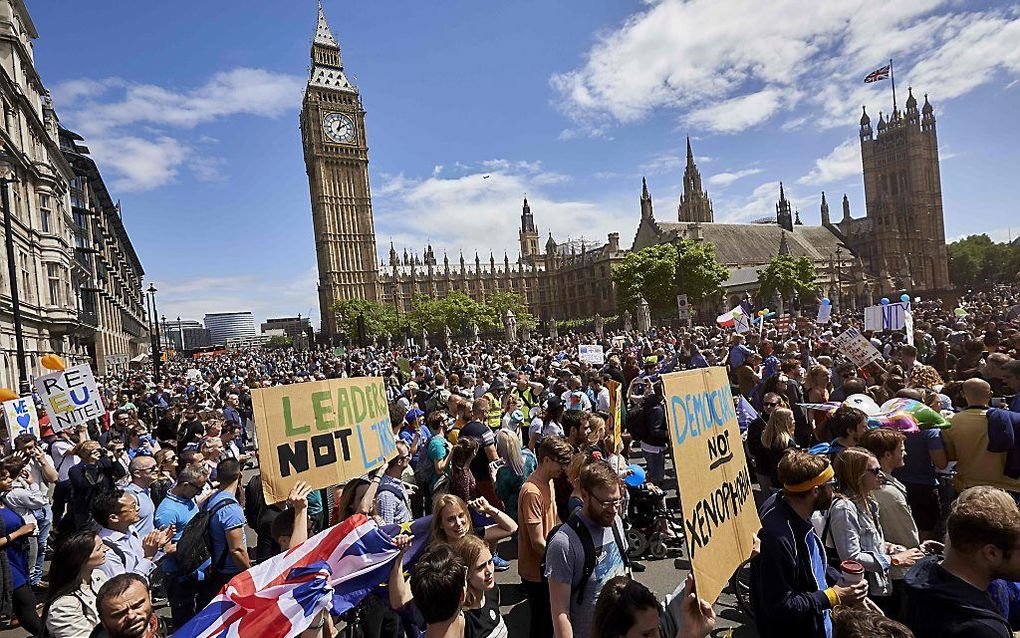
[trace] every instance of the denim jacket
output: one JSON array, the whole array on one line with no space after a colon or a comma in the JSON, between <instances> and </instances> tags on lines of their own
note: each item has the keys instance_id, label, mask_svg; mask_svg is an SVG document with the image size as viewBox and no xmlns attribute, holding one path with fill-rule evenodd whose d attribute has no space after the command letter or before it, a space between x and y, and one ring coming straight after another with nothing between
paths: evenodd
<instances>
[{"instance_id":1,"label":"denim jacket","mask_svg":"<svg viewBox=\"0 0 1020 638\"><path fill-rule=\"evenodd\" d=\"M869 596L887 596L892 593L888 573L891 563L890 557L885 553L885 540L879 517L878 503L869 497L866 502L870 512L870 516L853 501L847 498L837 497L826 514L823 523L828 525L827 534L823 528L823 541L827 548L834 549L840 560L853 560L859 562L864 568L869 587Z\"/></svg>"}]
</instances>

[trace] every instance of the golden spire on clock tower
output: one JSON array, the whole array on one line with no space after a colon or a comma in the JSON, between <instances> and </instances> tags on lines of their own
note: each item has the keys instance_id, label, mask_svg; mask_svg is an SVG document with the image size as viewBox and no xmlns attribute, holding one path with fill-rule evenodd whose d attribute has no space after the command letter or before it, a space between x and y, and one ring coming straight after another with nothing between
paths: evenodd
<instances>
[{"instance_id":1,"label":"golden spire on clock tower","mask_svg":"<svg viewBox=\"0 0 1020 638\"><path fill-rule=\"evenodd\" d=\"M300 119L303 148L309 182L318 271L318 288L322 329L328 336L337 333L334 303L347 299L379 300L378 267L368 168L368 150L365 129L365 112L358 89L346 76L338 41L329 26L320 0L318 7L317 25L311 48L311 70L304 97Z\"/></svg>"}]
</instances>

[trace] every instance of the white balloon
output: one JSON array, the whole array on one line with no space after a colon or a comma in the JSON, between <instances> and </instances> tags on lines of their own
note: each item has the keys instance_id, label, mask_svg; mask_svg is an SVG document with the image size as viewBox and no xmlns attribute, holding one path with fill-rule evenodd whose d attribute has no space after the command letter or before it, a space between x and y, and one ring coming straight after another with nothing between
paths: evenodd
<instances>
[{"instance_id":1,"label":"white balloon","mask_svg":"<svg viewBox=\"0 0 1020 638\"><path fill-rule=\"evenodd\" d=\"M881 408L871 397L864 394L852 394L842 403L861 410L870 417L881 413Z\"/></svg>"}]
</instances>

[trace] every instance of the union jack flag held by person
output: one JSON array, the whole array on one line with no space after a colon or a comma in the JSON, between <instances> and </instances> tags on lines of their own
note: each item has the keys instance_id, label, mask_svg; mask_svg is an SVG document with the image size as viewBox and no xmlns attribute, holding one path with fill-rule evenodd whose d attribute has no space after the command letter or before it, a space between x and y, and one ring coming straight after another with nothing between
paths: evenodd
<instances>
[{"instance_id":1,"label":"union jack flag held by person","mask_svg":"<svg viewBox=\"0 0 1020 638\"><path fill-rule=\"evenodd\" d=\"M881 80L887 79L890 77L891 65L886 65L867 75L864 80L864 83L872 83Z\"/></svg>"},{"instance_id":2,"label":"union jack flag held by person","mask_svg":"<svg viewBox=\"0 0 1020 638\"><path fill-rule=\"evenodd\" d=\"M190 621L174 634L180 638L293 638L309 627L324 609L338 615L354 607L376 587L387 579L398 550L372 520L360 514L321 532L300 545L236 575L212 601Z\"/></svg>"}]
</instances>

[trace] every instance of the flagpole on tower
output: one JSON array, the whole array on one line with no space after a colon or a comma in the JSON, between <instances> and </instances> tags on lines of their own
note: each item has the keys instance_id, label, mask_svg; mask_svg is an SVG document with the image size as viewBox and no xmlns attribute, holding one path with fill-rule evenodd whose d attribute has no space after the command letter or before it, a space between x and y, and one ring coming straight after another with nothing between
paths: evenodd
<instances>
[{"instance_id":1,"label":"flagpole on tower","mask_svg":"<svg viewBox=\"0 0 1020 638\"><path fill-rule=\"evenodd\" d=\"M893 105L893 113L895 117L897 109L896 97L895 90L895 82L893 70L893 61L894 60L890 59L889 64L891 84L892 91Z\"/></svg>"}]
</instances>

